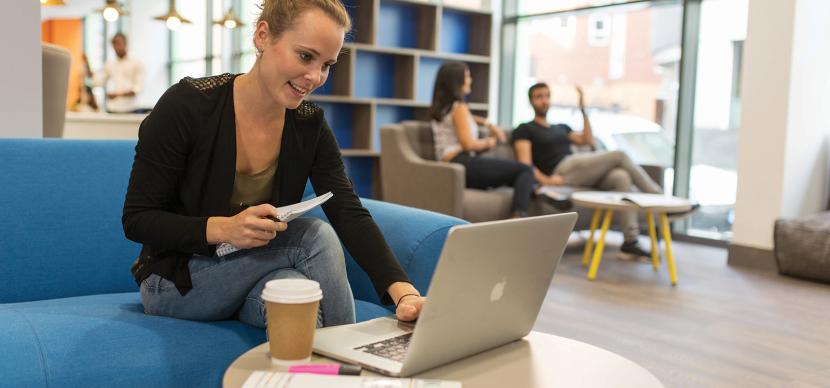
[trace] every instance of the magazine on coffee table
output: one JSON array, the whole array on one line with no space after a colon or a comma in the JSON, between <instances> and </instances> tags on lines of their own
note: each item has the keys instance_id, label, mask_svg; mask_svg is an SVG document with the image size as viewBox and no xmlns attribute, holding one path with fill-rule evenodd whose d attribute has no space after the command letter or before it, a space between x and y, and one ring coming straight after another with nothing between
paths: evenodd
<instances>
[{"instance_id":1,"label":"magazine on coffee table","mask_svg":"<svg viewBox=\"0 0 830 388\"><path fill-rule=\"evenodd\" d=\"M301 216L314 208L323 204L333 196L332 192L328 192L315 198L298 203L277 208L277 220L284 222L288 222L296 218ZM217 246L216 252L217 258L237 251L241 249L227 243L222 243Z\"/></svg>"},{"instance_id":2,"label":"magazine on coffee table","mask_svg":"<svg viewBox=\"0 0 830 388\"><path fill-rule=\"evenodd\" d=\"M691 206L688 200L681 198L665 195L641 193L627 193L619 198L620 200L631 203L643 208L660 207L678 207Z\"/></svg>"},{"instance_id":3,"label":"magazine on coffee table","mask_svg":"<svg viewBox=\"0 0 830 388\"><path fill-rule=\"evenodd\" d=\"M323 388L327 387L352 388L462 388L461 382L444 380L431 380L421 379L360 376L332 375L304 374L263 371L259 370L253 372L245 381L241 388Z\"/></svg>"}]
</instances>

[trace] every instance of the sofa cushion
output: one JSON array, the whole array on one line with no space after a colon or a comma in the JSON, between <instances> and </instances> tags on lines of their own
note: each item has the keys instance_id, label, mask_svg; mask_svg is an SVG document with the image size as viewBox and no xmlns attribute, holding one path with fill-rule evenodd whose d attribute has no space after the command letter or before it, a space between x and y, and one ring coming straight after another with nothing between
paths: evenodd
<instances>
[{"instance_id":1,"label":"sofa cushion","mask_svg":"<svg viewBox=\"0 0 830 388\"><path fill-rule=\"evenodd\" d=\"M59 139L5 139L0 142L0 190L0 214L13 216L0 218L0 303L47 299L103 293L138 291L129 270L132 262L138 255L141 246L126 239L120 222L124 198L134 154L135 141L82 141Z\"/></svg>"},{"instance_id":2,"label":"sofa cushion","mask_svg":"<svg viewBox=\"0 0 830 388\"><path fill-rule=\"evenodd\" d=\"M12 342L1 345L3 357L18 355L26 357L10 357L0 364L1 375L16 377L4 380L18 383L31 381L37 386L218 386L226 368L236 357L256 345L265 341L263 330L235 321L205 323L144 315L138 293L119 293L0 305L4 314L29 331L20 329L20 336L12 337L4 335L0 339ZM30 360L34 354L38 357L37 364Z\"/></svg>"},{"instance_id":3,"label":"sofa cushion","mask_svg":"<svg viewBox=\"0 0 830 388\"><path fill-rule=\"evenodd\" d=\"M372 215L396 257L416 288L423 293L427 291L449 228L466 222L457 218L436 213L369 199L361 199L362 203ZM363 300L378 304L380 301L368 276L357 264L345 248L348 277L355 299ZM317 207L307 214L328 221L321 208ZM405 222L407 226L401 227L400 222Z\"/></svg>"},{"instance_id":4,"label":"sofa cushion","mask_svg":"<svg viewBox=\"0 0 830 388\"><path fill-rule=\"evenodd\" d=\"M0 386L10 381L16 386L196 386L202 387L220 386L225 369L240 354L265 341L264 330L233 320L214 322L199 322L144 315L139 294L134 292L75 297L33 302L26 302L0 305L0 317L4 333L0 337L0 374L3 378ZM390 314L389 310L364 301L356 301L357 316L359 321Z\"/></svg>"}]
</instances>

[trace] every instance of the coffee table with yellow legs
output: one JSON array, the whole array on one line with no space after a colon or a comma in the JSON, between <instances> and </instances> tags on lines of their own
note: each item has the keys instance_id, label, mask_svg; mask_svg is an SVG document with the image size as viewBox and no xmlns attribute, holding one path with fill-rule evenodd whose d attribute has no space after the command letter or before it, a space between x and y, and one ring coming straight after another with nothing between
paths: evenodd
<instances>
[{"instance_id":1,"label":"coffee table with yellow legs","mask_svg":"<svg viewBox=\"0 0 830 388\"><path fill-rule=\"evenodd\" d=\"M658 271L660 263L657 236L654 217L658 217L665 245L666 260L672 285L676 285L678 280L671 244L671 235L667 213L687 212L692 209L692 203L686 199L657 194L631 193L600 191L573 192L571 200L576 205L594 209L590 227L590 235L585 247L582 264L587 266L589 262L588 280L595 280L605 245L605 238L613 217L613 213L622 211L645 212L651 244L651 257L654 270ZM595 244L594 237L599 226L599 236Z\"/></svg>"}]
</instances>

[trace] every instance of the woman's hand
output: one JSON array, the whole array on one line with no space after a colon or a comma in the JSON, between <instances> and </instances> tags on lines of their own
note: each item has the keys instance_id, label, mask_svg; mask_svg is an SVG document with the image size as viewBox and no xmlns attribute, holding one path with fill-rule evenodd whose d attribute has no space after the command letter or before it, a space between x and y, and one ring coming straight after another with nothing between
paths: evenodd
<instances>
[{"instance_id":1,"label":"woman's hand","mask_svg":"<svg viewBox=\"0 0 830 388\"><path fill-rule=\"evenodd\" d=\"M426 297L415 295L407 295L402 298L396 308L396 316L399 321L413 321L417 319L427 299Z\"/></svg>"},{"instance_id":2,"label":"woman's hand","mask_svg":"<svg viewBox=\"0 0 830 388\"><path fill-rule=\"evenodd\" d=\"M477 150L480 151L485 151L492 148L496 146L497 142L497 140L493 137L486 137L488 138L481 139L482 145L481 149Z\"/></svg>"},{"instance_id":3,"label":"woman's hand","mask_svg":"<svg viewBox=\"0 0 830 388\"><path fill-rule=\"evenodd\" d=\"M276 208L268 203L250 207L231 217L212 217L208 219L207 230L207 239L210 244L225 242L242 249L264 246L271 240L276 237L277 233L287 230L287 223L278 221Z\"/></svg>"}]
</instances>

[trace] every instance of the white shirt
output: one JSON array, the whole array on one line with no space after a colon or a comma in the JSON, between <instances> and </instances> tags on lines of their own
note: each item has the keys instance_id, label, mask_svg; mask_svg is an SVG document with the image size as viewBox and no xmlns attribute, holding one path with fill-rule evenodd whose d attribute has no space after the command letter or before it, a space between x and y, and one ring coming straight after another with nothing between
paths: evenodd
<instances>
[{"instance_id":1,"label":"white shirt","mask_svg":"<svg viewBox=\"0 0 830 388\"><path fill-rule=\"evenodd\" d=\"M131 91L138 95L142 88L144 81L144 68L141 62L128 57L123 58L118 58L107 61L103 69L94 75L93 80L93 86L105 86L107 93L123 93ZM113 112L127 113L136 110L136 96L130 97L122 96L107 100L107 110Z\"/></svg>"},{"instance_id":2,"label":"white shirt","mask_svg":"<svg viewBox=\"0 0 830 388\"><path fill-rule=\"evenodd\" d=\"M461 145L455 131L452 114L459 102L455 102L449 112L440 122L432 120L431 124L434 137L435 149L435 155L437 160L443 160L445 156L451 153L462 149ZM479 138L479 128L471 114L467 117L470 134L473 139Z\"/></svg>"}]
</instances>

